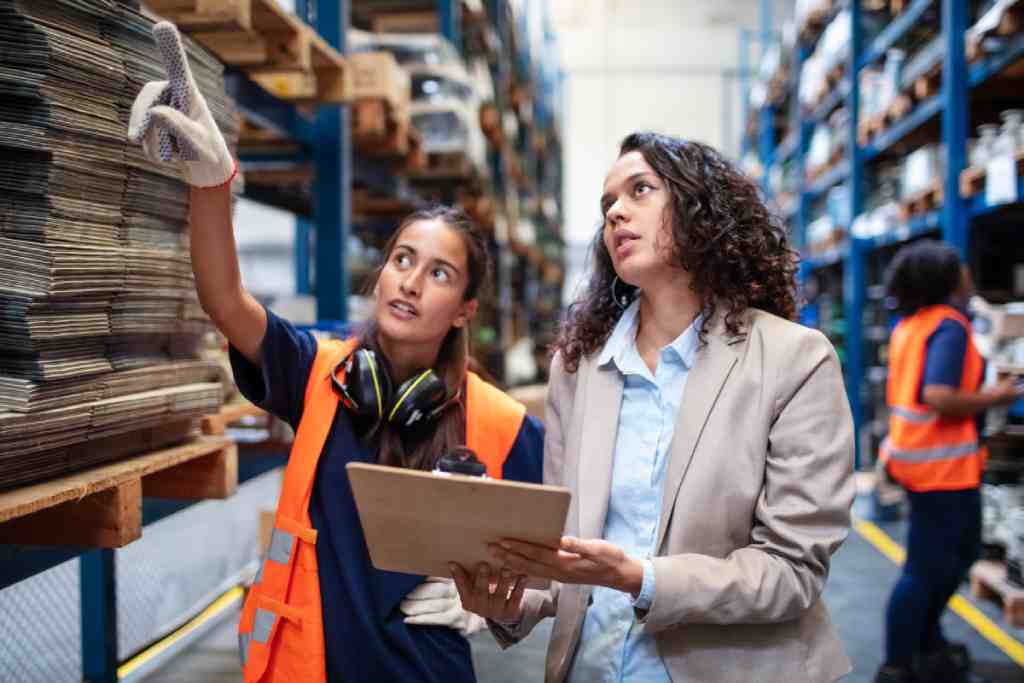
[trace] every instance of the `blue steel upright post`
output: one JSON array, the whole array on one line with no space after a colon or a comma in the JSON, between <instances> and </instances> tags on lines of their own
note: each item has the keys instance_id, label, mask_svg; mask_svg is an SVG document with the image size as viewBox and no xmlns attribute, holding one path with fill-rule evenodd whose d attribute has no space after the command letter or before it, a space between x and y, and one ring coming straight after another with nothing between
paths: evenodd
<instances>
[{"instance_id":1,"label":"blue steel upright post","mask_svg":"<svg viewBox=\"0 0 1024 683\"><path fill-rule=\"evenodd\" d=\"M863 408L861 398L861 388L864 376L863 317L866 293L866 255L859 242L851 236L844 271L844 302L846 325L844 336L846 351L846 372L847 392L854 420L855 434L855 464L859 467L861 461L859 432L863 421ZM864 164L859 146L857 132L859 113L859 76L857 67L862 50L863 37L860 22L861 7L859 2L852 2L849 8L851 24L847 77L851 80L847 105L849 114L846 147L850 170L849 183L849 214L850 222L863 211L864 175Z\"/></svg>"},{"instance_id":2,"label":"blue steel upright post","mask_svg":"<svg viewBox=\"0 0 1024 683\"><path fill-rule=\"evenodd\" d=\"M315 290L317 301L317 316L320 321L347 321L349 289L346 265L347 243L351 228L351 202L352 148L350 130L350 113L348 105L322 105L318 111L314 127L313 154L315 169L314 193L315 249ZM315 28L326 41L344 55L347 51L347 32L350 22L350 0L335 0L317 3Z\"/></svg>"},{"instance_id":3,"label":"blue steel upright post","mask_svg":"<svg viewBox=\"0 0 1024 683\"><path fill-rule=\"evenodd\" d=\"M312 294L312 275L310 266L313 252L312 246L312 240L315 233L315 226L311 220L299 215L295 220L295 241L293 247L293 258L295 282L295 294L306 295ZM316 19L316 0L295 0L295 13L302 20L308 24L313 25Z\"/></svg>"},{"instance_id":4,"label":"blue steel upright post","mask_svg":"<svg viewBox=\"0 0 1024 683\"><path fill-rule=\"evenodd\" d=\"M770 195L770 170L775 161L776 153L774 137L774 129L775 109L767 100L767 91L766 100L759 113L759 156L763 165L762 190L766 198ZM771 0L761 0L761 48L760 52L762 64L766 54L770 48L772 33L771 23L772 19L771 6Z\"/></svg>"},{"instance_id":5,"label":"blue steel upright post","mask_svg":"<svg viewBox=\"0 0 1024 683\"><path fill-rule=\"evenodd\" d=\"M441 33L454 47L461 55L463 47L461 23L461 0L439 0L439 21Z\"/></svg>"},{"instance_id":6,"label":"blue steel upright post","mask_svg":"<svg viewBox=\"0 0 1024 683\"><path fill-rule=\"evenodd\" d=\"M116 683L118 660L117 645L118 641L117 618L117 595L114 550L103 548L84 553L80 559L80 583L82 670L83 679L92 683Z\"/></svg>"},{"instance_id":7,"label":"blue steel upright post","mask_svg":"<svg viewBox=\"0 0 1024 683\"><path fill-rule=\"evenodd\" d=\"M804 63L810 55L810 49L798 42L796 61L794 69L796 80L794 84L794 97L796 101L797 148L795 152L797 163L798 188L797 199L798 203L794 231L801 250L806 250L806 226L810 208L810 204L806 191L806 153L809 147L811 130L804 117L801 104L798 97L801 70ZM807 271L807 267L802 264L801 273L805 278Z\"/></svg>"},{"instance_id":8,"label":"blue steel upright post","mask_svg":"<svg viewBox=\"0 0 1024 683\"><path fill-rule=\"evenodd\" d=\"M301 295L307 295L312 293L312 281L310 267L310 263L312 255L312 238L315 231L315 227L312 222L302 216L295 218L295 240L293 246L293 255L295 279L295 293Z\"/></svg>"},{"instance_id":9,"label":"blue steel upright post","mask_svg":"<svg viewBox=\"0 0 1024 683\"><path fill-rule=\"evenodd\" d=\"M747 133L747 125L749 110L749 85L748 81L749 59L749 29L740 29L739 36L739 63L740 117L740 137L741 141L739 159L742 160L748 149L750 143Z\"/></svg>"},{"instance_id":10,"label":"blue steel upright post","mask_svg":"<svg viewBox=\"0 0 1024 683\"><path fill-rule=\"evenodd\" d=\"M947 166L944 182L944 202L942 212L942 233L945 240L959 249L964 259L968 257L969 235L969 219L966 201L961 198L959 188L959 177L967 162L968 105L967 70L964 40L964 34L967 27L967 4L961 0L942 0L941 24L943 28L944 52L942 87L943 112L942 117L942 135L946 150Z\"/></svg>"}]
</instances>

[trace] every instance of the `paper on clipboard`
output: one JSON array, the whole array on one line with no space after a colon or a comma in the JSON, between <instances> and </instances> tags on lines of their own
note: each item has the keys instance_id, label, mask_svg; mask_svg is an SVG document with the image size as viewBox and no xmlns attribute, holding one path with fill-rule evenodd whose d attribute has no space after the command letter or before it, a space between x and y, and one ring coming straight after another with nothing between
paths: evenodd
<instances>
[{"instance_id":1,"label":"paper on clipboard","mask_svg":"<svg viewBox=\"0 0 1024 683\"><path fill-rule=\"evenodd\" d=\"M362 463L348 463L346 467L373 565L378 569L424 575L450 577L449 561L468 568L488 560L487 544L510 538L556 548L563 533L571 495L567 488L449 474L441 475L420 471Z\"/></svg>"}]
</instances>

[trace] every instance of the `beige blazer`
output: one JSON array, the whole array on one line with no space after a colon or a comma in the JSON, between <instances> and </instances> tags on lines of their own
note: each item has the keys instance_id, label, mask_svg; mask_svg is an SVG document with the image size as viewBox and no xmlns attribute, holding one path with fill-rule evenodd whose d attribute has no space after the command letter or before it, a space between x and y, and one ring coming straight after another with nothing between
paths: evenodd
<instances>
[{"instance_id":1,"label":"beige blazer","mask_svg":"<svg viewBox=\"0 0 1024 683\"><path fill-rule=\"evenodd\" d=\"M690 370L672 442L654 560L656 595L650 610L640 621L655 640L673 680L690 682L785 683L834 681L852 669L820 597L828 574L830 558L848 534L853 496L853 427L838 358L823 334L755 309L744 316L746 335L730 338L719 317ZM602 537L610 491L614 446L623 388L622 376L614 366L596 367L597 352L581 362L577 373L566 373L558 356L553 359L546 410L545 481L570 487L573 495L565 533L584 538ZM546 681L564 681L578 644L591 590L589 586L553 584L549 591L526 591L526 616L516 629L491 628L505 648L524 636L543 618L555 617L546 663Z\"/></svg>"}]
</instances>

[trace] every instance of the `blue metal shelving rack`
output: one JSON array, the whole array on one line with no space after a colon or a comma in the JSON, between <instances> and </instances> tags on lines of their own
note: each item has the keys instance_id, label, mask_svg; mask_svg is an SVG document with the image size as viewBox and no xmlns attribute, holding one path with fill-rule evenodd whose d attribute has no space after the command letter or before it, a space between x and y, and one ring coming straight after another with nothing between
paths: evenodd
<instances>
[{"instance_id":1,"label":"blue metal shelving rack","mask_svg":"<svg viewBox=\"0 0 1024 683\"><path fill-rule=\"evenodd\" d=\"M773 120L771 106L766 106L760 116L762 126L757 143L765 175L774 165L796 160L801 186L791 225L795 243L805 246L810 204L836 185L846 183L851 217L863 212L865 177L875 160L889 153L911 133L939 117L941 121L941 140L947 151L947 166L943 184L945 201L940 209L915 217L893 233L869 239L850 239L847 247L824 256L804 258L800 271L801 282L821 268L842 268L846 344L845 377L858 434L865 417L860 391L866 380L862 325L866 302L868 257L875 251L935 232L969 258L972 219L1000 209L987 205L982 194L967 201L960 196L959 178L966 165L970 97L973 90L1024 57L1024 36L1012 37L1002 49L968 66L965 53L964 33L968 26L967 5L963 0L913 0L907 8L867 44L860 21L861 2L845 2L852 19L849 65L838 88L809 116L801 114L798 106L784 138L776 144L773 134L762 129ZM943 51L941 92L918 104L908 115L864 146L858 144L859 72L882 57L922 20L926 12L938 8L940 15L939 33ZM809 186L806 181L804 160L813 124L844 102L850 112L845 158L838 167ZM798 42L794 62L794 99L802 63L814 47ZM857 466L866 465L871 459L861 452L858 438ZM741 141L741 150L752 149L752 141ZM1024 191L1024 181L1018 180L1019 187Z\"/></svg>"}]
</instances>

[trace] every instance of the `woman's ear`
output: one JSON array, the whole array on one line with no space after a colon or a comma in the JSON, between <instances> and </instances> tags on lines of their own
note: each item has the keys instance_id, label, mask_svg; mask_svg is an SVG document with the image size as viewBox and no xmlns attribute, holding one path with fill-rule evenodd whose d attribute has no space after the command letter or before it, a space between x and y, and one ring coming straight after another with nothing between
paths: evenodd
<instances>
[{"instance_id":1,"label":"woman's ear","mask_svg":"<svg viewBox=\"0 0 1024 683\"><path fill-rule=\"evenodd\" d=\"M459 328L465 327L476 315L478 308L478 299L471 299L471 300L464 302L458 315L453 322L453 326Z\"/></svg>"}]
</instances>

